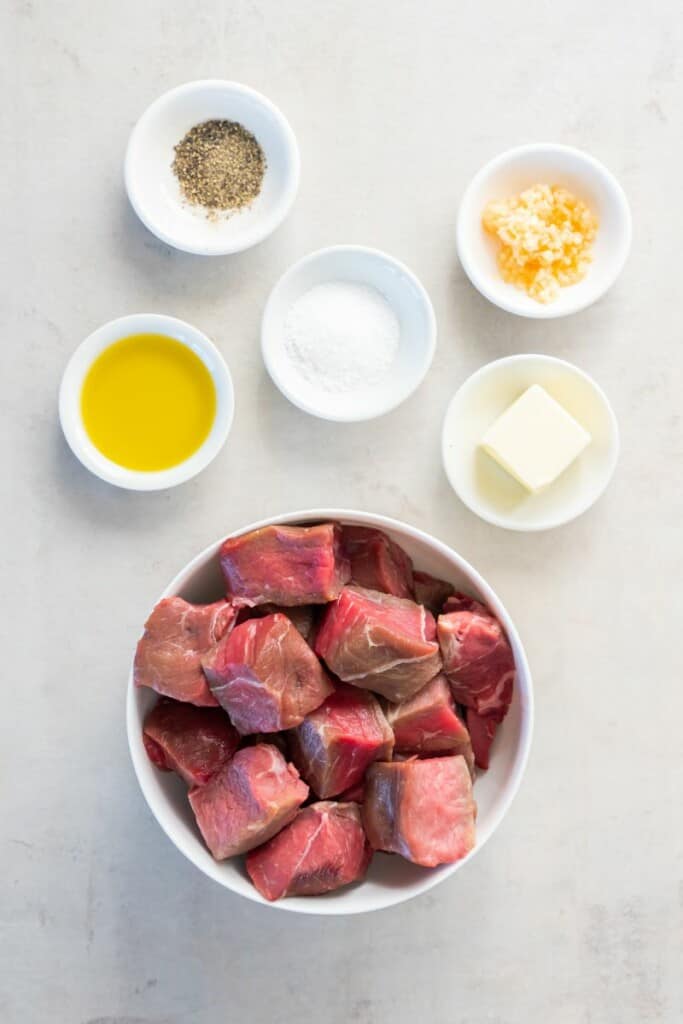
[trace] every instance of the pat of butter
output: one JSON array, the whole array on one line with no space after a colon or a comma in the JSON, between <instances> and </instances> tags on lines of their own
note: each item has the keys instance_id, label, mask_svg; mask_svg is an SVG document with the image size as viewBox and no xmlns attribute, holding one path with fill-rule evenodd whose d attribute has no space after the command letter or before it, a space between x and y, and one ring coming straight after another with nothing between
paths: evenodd
<instances>
[{"instance_id":1,"label":"pat of butter","mask_svg":"<svg viewBox=\"0 0 683 1024\"><path fill-rule=\"evenodd\" d=\"M479 444L495 461L532 493L537 493L557 479L560 475L590 443L591 435L553 398L540 385L532 385L491 425Z\"/></svg>"}]
</instances>

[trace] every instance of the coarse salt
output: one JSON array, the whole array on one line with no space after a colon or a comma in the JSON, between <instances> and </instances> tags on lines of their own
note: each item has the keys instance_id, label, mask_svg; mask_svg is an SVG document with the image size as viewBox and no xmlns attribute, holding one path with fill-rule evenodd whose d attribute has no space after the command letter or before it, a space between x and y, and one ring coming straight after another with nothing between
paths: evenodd
<instances>
[{"instance_id":1,"label":"coarse salt","mask_svg":"<svg viewBox=\"0 0 683 1024\"><path fill-rule=\"evenodd\" d=\"M392 365L399 347L400 329L398 318L384 296L377 290L367 285L348 281L334 281L315 286L293 303L284 319L284 337L287 354L294 367L311 385L331 393L349 392L379 383Z\"/></svg>"}]
</instances>

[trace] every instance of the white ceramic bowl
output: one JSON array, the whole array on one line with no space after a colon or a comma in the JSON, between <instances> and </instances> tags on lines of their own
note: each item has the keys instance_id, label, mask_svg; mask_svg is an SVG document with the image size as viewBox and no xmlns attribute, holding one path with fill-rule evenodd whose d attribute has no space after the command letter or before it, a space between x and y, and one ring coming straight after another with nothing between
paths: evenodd
<instances>
[{"instance_id":1,"label":"white ceramic bowl","mask_svg":"<svg viewBox=\"0 0 683 1024\"><path fill-rule=\"evenodd\" d=\"M241 857L217 863L203 844L190 809L184 784L173 774L159 772L148 760L141 738L144 718L158 697L151 690L135 688L131 669L127 694L127 727L130 750L137 778L150 809L169 839L199 870L229 890L266 906L304 913L344 915L390 907L425 892L451 876L478 853L503 819L521 782L529 752L533 726L533 700L531 676L522 644L511 619L495 592L464 559L446 545L416 528L383 516L340 509L320 509L281 515L244 527L232 536L273 523L302 524L331 520L378 527L387 531L413 557L416 567L446 579L476 595L489 606L502 622L513 648L517 671L517 682L510 711L498 733L489 771L480 774L475 785L475 798L478 806L477 845L463 861L433 869L420 868L396 856L376 854L365 882L316 898L288 898L268 904L249 882ZM218 553L223 537L196 556L170 583L159 597L178 595L195 602L209 602L223 595ZM505 856L504 850L499 850L502 861Z\"/></svg>"},{"instance_id":2,"label":"white ceramic bowl","mask_svg":"<svg viewBox=\"0 0 683 1024\"><path fill-rule=\"evenodd\" d=\"M442 433L442 454L445 471L453 488L465 505L482 518L495 525L518 531L535 531L549 529L571 521L592 506L604 491L615 469L619 448L619 438L616 417L604 392L586 373L569 363L546 355L527 354L508 357L485 365L467 379L454 396L447 410ZM554 483L538 494L530 494L479 447L480 438L502 412L532 384L540 384L592 435L592 442Z\"/></svg>"},{"instance_id":3,"label":"white ceramic bowl","mask_svg":"<svg viewBox=\"0 0 683 1024\"><path fill-rule=\"evenodd\" d=\"M173 317L157 314L134 314L110 321L97 329L80 344L71 357L62 378L59 396L59 417L65 437L72 451L84 466L101 479L116 486L130 490L151 491L173 487L194 477L215 458L228 437L234 413L234 395L230 371L219 351L206 335L191 325ZM104 456L94 445L86 432L81 413L81 393L85 378L93 362L110 345L126 337L142 333L155 333L169 336L190 348L203 362L211 374L216 390L216 415L208 437L191 457L168 469L153 472L135 471L121 466Z\"/></svg>"},{"instance_id":4,"label":"white ceramic bowl","mask_svg":"<svg viewBox=\"0 0 683 1024\"><path fill-rule=\"evenodd\" d=\"M436 321L432 305L426 290L408 268L383 252L362 246L339 245L314 252L290 267L272 290L263 313L261 339L264 362L272 379L281 392L295 405L309 414L332 421L348 422L372 419L393 410L415 391L429 370L436 346ZM284 342L284 320L292 304L312 287L332 281L350 281L372 287L381 293L395 312L400 324L400 339L398 353L384 380L377 384L349 392L335 393L317 388L303 377L289 359Z\"/></svg>"},{"instance_id":5,"label":"white ceramic bowl","mask_svg":"<svg viewBox=\"0 0 683 1024\"><path fill-rule=\"evenodd\" d=\"M457 219L457 249L459 258L472 284L492 303L513 314L533 318L555 318L579 311L599 299L614 282L624 266L631 243L631 215L625 194L613 175L595 158L577 149L555 144L532 144L506 151L485 165L475 176L462 198ZM482 227L482 213L490 200L510 198L537 182L564 186L585 202L599 218L599 228L593 248L594 260L584 280L575 285L562 288L559 296L553 303L541 304L502 279L497 263L498 242Z\"/></svg>"},{"instance_id":6,"label":"white ceramic bowl","mask_svg":"<svg viewBox=\"0 0 683 1024\"><path fill-rule=\"evenodd\" d=\"M125 157L125 184L132 206L146 227L163 241L183 251L204 255L230 254L246 249L263 240L277 228L289 212L298 190L300 164L299 151L293 131L282 113L265 97L244 85L224 80L207 80L187 83L165 93L145 111L133 129ZM194 125L211 119L225 119L239 122L255 136L265 154L267 165L261 192L249 208L210 221L203 210L184 201L172 167L175 146Z\"/></svg>"}]
</instances>

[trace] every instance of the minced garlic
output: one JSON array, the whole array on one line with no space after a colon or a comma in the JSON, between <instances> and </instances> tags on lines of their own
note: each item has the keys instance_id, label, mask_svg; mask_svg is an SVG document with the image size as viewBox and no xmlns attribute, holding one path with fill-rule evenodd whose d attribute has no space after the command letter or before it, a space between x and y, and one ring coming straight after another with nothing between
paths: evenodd
<instances>
[{"instance_id":1,"label":"minced garlic","mask_svg":"<svg viewBox=\"0 0 683 1024\"><path fill-rule=\"evenodd\" d=\"M496 236L501 243L498 255L498 264L504 280L525 291L538 302L549 303L557 298L560 287L577 283L585 276L592 258L592 246L598 227L598 219L585 204L564 188L554 185L536 184L511 199L489 202L482 217L485 229Z\"/></svg>"}]
</instances>

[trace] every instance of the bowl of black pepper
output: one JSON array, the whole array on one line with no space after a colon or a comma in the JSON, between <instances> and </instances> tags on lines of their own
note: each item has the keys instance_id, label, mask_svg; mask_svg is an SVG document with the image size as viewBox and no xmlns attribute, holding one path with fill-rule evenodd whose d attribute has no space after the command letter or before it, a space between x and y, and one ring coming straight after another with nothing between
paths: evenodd
<instances>
[{"instance_id":1,"label":"bowl of black pepper","mask_svg":"<svg viewBox=\"0 0 683 1024\"><path fill-rule=\"evenodd\" d=\"M242 84L220 80L203 80L180 85L158 98L141 116L131 134L125 157L125 188L135 212L148 229L166 244L187 252L205 255L221 255L239 252L261 242L281 224L291 208L298 188L300 160L296 138L286 118L270 100Z\"/></svg>"}]
</instances>

